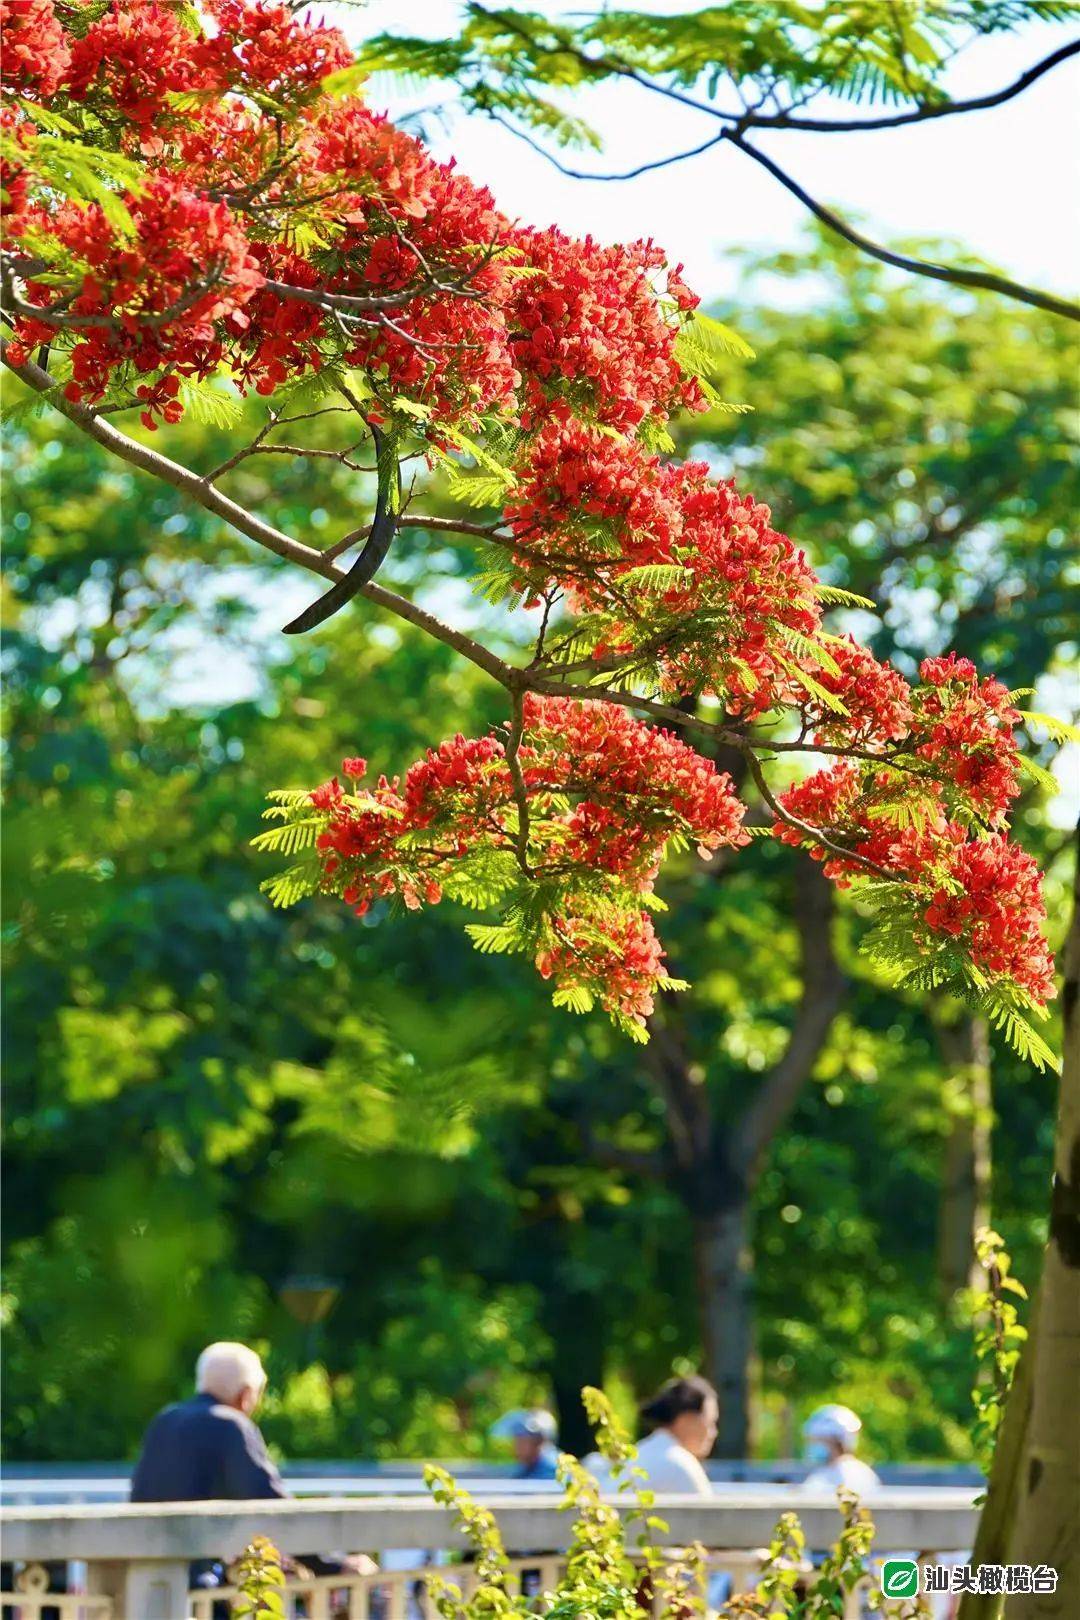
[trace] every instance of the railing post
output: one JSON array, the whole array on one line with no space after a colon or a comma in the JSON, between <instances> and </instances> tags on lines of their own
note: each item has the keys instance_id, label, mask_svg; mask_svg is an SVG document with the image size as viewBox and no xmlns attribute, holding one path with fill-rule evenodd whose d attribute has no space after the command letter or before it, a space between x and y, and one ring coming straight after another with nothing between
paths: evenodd
<instances>
[{"instance_id":1,"label":"railing post","mask_svg":"<svg viewBox=\"0 0 1080 1620\"><path fill-rule=\"evenodd\" d=\"M112 1614L114 1618L120 1615L123 1596L126 1566L122 1561L100 1561L92 1560L87 1563L85 1587L87 1595L100 1595L110 1597L112 1604Z\"/></svg>"},{"instance_id":2,"label":"railing post","mask_svg":"<svg viewBox=\"0 0 1080 1620\"><path fill-rule=\"evenodd\" d=\"M122 1562L91 1562L88 1567L88 1592L107 1594L112 1600L112 1620L189 1620L187 1561L131 1561Z\"/></svg>"}]
</instances>

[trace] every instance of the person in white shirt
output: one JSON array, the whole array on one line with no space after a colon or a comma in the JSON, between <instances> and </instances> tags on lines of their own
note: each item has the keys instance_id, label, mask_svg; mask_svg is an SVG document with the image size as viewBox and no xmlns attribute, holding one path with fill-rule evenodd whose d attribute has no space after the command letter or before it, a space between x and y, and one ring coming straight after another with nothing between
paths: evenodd
<instances>
[{"instance_id":1,"label":"person in white shirt","mask_svg":"<svg viewBox=\"0 0 1080 1620\"><path fill-rule=\"evenodd\" d=\"M646 1472L648 1488L658 1495L676 1494L711 1495L712 1488L701 1462L711 1454L716 1439L719 1413L718 1398L711 1384L699 1375L670 1379L641 1409L642 1424L651 1431L638 1447L637 1465Z\"/></svg>"},{"instance_id":2,"label":"person in white shirt","mask_svg":"<svg viewBox=\"0 0 1080 1620\"><path fill-rule=\"evenodd\" d=\"M858 1416L850 1409L842 1405L830 1404L817 1409L803 1427L804 1459L813 1466L803 1483L804 1490L833 1495L840 1488L853 1491L861 1499L879 1487L880 1481L875 1471L854 1455L862 1425Z\"/></svg>"},{"instance_id":3,"label":"person in white shirt","mask_svg":"<svg viewBox=\"0 0 1080 1620\"><path fill-rule=\"evenodd\" d=\"M706 1379L696 1376L670 1379L640 1410L642 1425L651 1432L638 1444L636 1464L647 1476L642 1483L656 1495L685 1494L700 1496L711 1494L712 1488L701 1461L710 1455L717 1433L719 1409L715 1391ZM608 1463L597 1453L586 1459L586 1465L607 1491L614 1486Z\"/></svg>"}]
</instances>

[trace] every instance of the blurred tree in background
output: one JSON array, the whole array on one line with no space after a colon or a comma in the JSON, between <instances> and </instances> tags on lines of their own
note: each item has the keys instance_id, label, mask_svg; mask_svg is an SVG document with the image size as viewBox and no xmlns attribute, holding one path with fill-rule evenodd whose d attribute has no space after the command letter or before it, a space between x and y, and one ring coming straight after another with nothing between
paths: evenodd
<instances>
[{"instance_id":1,"label":"blurred tree in background","mask_svg":"<svg viewBox=\"0 0 1080 1620\"><path fill-rule=\"evenodd\" d=\"M969 1456L970 1348L951 1317L973 1226L988 1198L1022 1275L1032 1273L1042 1234L1053 1086L1003 1051L989 1068L981 1036L950 1007L897 998L856 955L860 915L838 902L828 1014L786 1072L783 1060L823 956L797 919L814 873L793 851L758 843L736 869L676 867L671 956L696 978L654 1042L664 1073L596 1018L568 1024L524 967L464 950L449 906L407 920L376 909L360 925L332 901L274 913L256 891L265 868L251 850L267 781L316 781L363 740L375 768L393 770L438 734L490 724L490 691L445 649L361 606L300 647L272 635L290 591L283 575L206 516L106 459L53 415L27 416L11 431L7 546L6 1291L6 1445L13 1458L130 1456L150 1411L186 1388L195 1354L209 1338L242 1336L270 1352L269 1435L291 1455L475 1454L504 1406L553 1397L569 1444L585 1442L576 1391L603 1382L625 1408L671 1368L708 1362L738 1375L731 1444L750 1429L762 1453L790 1451L799 1413L826 1397L860 1407L877 1455ZM752 484L835 582L875 597L883 611L873 650L906 666L915 651L955 645L1018 686L1040 681L1040 708L1061 707L1064 660L1076 651L1066 532L1076 493L1065 450L1076 366L1064 324L994 299L907 282L823 238L811 242L805 295L779 313L767 295L790 261L754 266L755 298L732 317L759 352L728 390L755 413L695 420L684 446ZM246 472L252 503L289 530L356 522L357 484L335 485L336 511L310 511L303 470L266 456ZM468 550L414 533L400 545L395 581L467 599ZM704 1265L702 1188L740 1217L726 1272ZM1034 796L1016 826L1050 868L1049 910L1065 878L1045 805ZM290 1280L321 1279L336 1292L327 1319L312 1326L289 1313ZM184 428L193 465L220 460L225 436L197 421ZM729 1151L749 1116L762 1124L752 1162ZM699 1124L690 1162L679 1156L686 1122ZM718 1297L732 1334L715 1343Z\"/></svg>"}]
</instances>

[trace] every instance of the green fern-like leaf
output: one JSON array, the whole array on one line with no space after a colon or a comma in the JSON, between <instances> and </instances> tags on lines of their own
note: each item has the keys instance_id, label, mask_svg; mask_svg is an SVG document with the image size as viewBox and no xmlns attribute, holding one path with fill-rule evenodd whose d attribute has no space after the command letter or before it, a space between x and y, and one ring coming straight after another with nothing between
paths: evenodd
<instances>
[{"instance_id":1,"label":"green fern-like leaf","mask_svg":"<svg viewBox=\"0 0 1080 1620\"><path fill-rule=\"evenodd\" d=\"M1017 761L1019 768L1044 792L1049 796L1053 796L1060 792L1061 784L1052 772L1025 755L1019 755Z\"/></svg>"},{"instance_id":2,"label":"green fern-like leaf","mask_svg":"<svg viewBox=\"0 0 1080 1620\"><path fill-rule=\"evenodd\" d=\"M244 403L236 396L222 391L210 382L197 383L190 380L183 380L180 385L179 399L188 415L196 422L223 428L233 428L243 419Z\"/></svg>"},{"instance_id":3,"label":"green fern-like leaf","mask_svg":"<svg viewBox=\"0 0 1080 1620\"><path fill-rule=\"evenodd\" d=\"M618 576L620 587L649 594L663 594L670 590L687 587L694 582L693 571L678 564L647 564L630 569Z\"/></svg>"},{"instance_id":4,"label":"green fern-like leaf","mask_svg":"<svg viewBox=\"0 0 1080 1620\"><path fill-rule=\"evenodd\" d=\"M579 985L563 985L553 991L552 1002L555 1007L563 1008L580 1015L590 1012L595 1005L593 995L586 987Z\"/></svg>"},{"instance_id":5,"label":"green fern-like leaf","mask_svg":"<svg viewBox=\"0 0 1080 1620\"><path fill-rule=\"evenodd\" d=\"M312 816L299 821L287 821L264 831L251 840L252 847L261 852L271 852L291 856L314 846L316 839L324 824L323 817Z\"/></svg>"},{"instance_id":6,"label":"green fern-like leaf","mask_svg":"<svg viewBox=\"0 0 1080 1620\"><path fill-rule=\"evenodd\" d=\"M505 504L508 486L504 478L488 472L468 470L456 467L450 475L447 485L447 492L450 498L472 508L501 507Z\"/></svg>"},{"instance_id":7,"label":"green fern-like leaf","mask_svg":"<svg viewBox=\"0 0 1080 1620\"><path fill-rule=\"evenodd\" d=\"M1063 746L1070 743L1080 743L1080 728L1051 715L1041 712L1022 709L1018 711L1022 720L1027 724L1044 729L1052 741Z\"/></svg>"},{"instance_id":8,"label":"green fern-like leaf","mask_svg":"<svg viewBox=\"0 0 1080 1620\"><path fill-rule=\"evenodd\" d=\"M774 627L778 635L798 658L815 661L822 669L835 676L840 676L840 667L824 645L816 639L801 632L777 620Z\"/></svg>"},{"instance_id":9,"label":"green fern-like leaf","mask_svg":"<svg viewBox=\"0 0 1080 1620\"><path fill-rule=\"evenodd\" d=\"M841 699L836 695L830 692L792 660L778 656L777 661L789 675L824 707L838 715L847 715L848 711Z\"/></svg>"},{"instance_id":10,"label":"green fern-like leaf","mask_svg":"<svg viewBox=\"0 0 1080 1620\"><path fill-rule=\"evenodd\" d=\"M526 948L527 941L523 937L521 930L509 921L499 924L472 924L466 925L465 931L472 941L476 949L485 954L499 954L519 952Z\"/></svg>"},{"instance_id":11,"label":"green fern-like leaf","mask_svg":"<svg viewBox=\"0 0 1080 1620\"><path fill-rule=\"evenodd\" d=\"M316 858L299 863L280 872L265 880L260 886L275 908L287 908L318 892L322 871L321 862Z\"/></svg>"},{"instance_id":12,"label":"green fern-like leaf","mask_svg":"<svg viewBox=\"0 0 1080 1620\"><path fill-rule=\"evenodd\" d=\"M275 789L268 792L267 797L276 805L287 809L306 808L311 802L310 790L305 788L295 789ZM270 815L268 810L264 815Z\"/></svg>"},{"instance_id":13,"label":"green fern-like leaf","mask_svg":"<svg viewBox=\"0 0 1080 1620\"><path fill-rule=\"evenodd\" d=\"M701 311L696 311L685 326L680 336L708 355L718 358L728 355L733 355L749 360L755 359L755 352L750 344L731 327Z\"/></svg>"},{"instance_id":14,"label":"green fern-like leaf","mask_svg":"<svg viewBox=\"0 0 1080 1620\"><path fill-rule=\"evenodd\" d=\"M501 481L504 492L514 487L516 479L512 470L501 462L481 444L457 427L444 423L439 423L440 436L454 445L460 450L472 456L478 466L486 470L492 477Z\"/></svg>"},{"instance_id":15,"label":"green fern-like leaf","mask_svg":"<svg viewBox=\"0 0 1080 1620\"><path fill-rule=\"evenodd\" d=\"M1032 1063L1041 1073L1048 1069L1060 1074L1062 1061L1038 1032L1018 1010L1004 1002L989 996L983 999L983 1009L992 1023L1004 1034L1009 1043L1021 1058Z\"/></svg>"},{"instance_id":16,"label":"green fern-like leaf","mask_svg":"<svg viewBox=\"0 0 1080 1620\"><path fill-rule=\"evenodd\" d=\"M877 605L870 599L836 586L819 583L814 586L814 594L821 605L864 609L877 612Z\"/></svg>"},{"instance_id":17,"label":"green fern-like leaf","mask_svg":"<svg viewBox=\"0 0 1080 1620\"><path fill-rule=\"evenodd\" d=\"M473 589L487 600L497 605L510 596L518 594L518 588L514 582L520 571L510 554L494 548L486 558L483 566L472 578Z\"/></svg>"}]
</instances>

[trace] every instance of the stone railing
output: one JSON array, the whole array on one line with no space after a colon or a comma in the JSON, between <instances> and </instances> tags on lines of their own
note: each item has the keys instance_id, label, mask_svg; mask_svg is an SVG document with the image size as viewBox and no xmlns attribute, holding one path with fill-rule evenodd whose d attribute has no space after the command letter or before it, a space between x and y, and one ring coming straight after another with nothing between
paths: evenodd
<instances>
[{"instance_id":1,"label":"stone railing","mask_svg":"<svg viewBox=\"0 0 1080 1620\"><path fill-rule=\"evenodd\" d=\"M446 1510L429 1500L331 1498L303 1501L6 1508L0 1516L2 1556L10 1582L0 1594L0 1615L7 1620L210 1620L216 1603L226 1603L232 1589L190 1590L189 1564L200 1559L235 1560L255 1536L266 1536L283 1553L295 1556L337 1550L369 1553L380 1563L393 1549L415 1549L415 1567L386 1568L373 1575L289 1580L286 1611L313 1620L405 1620L427 1611L422 1588L436 1554L457 1554L466 1546ZM836 1504L783 1487L743 1485L720 1490L711 1499L659 1498L655 1511L668 1522L673 1547L701 1543L710 1552L710 1567L728 1572L736 1592L753 1583L760 1548L765 1547L782 1512L797 1510L810 1547L826 1548L841 1528ZM972 1544L977 1514L970 1488L888 1488L869 1503L876 1527L875 1554L903 1551L928 1560L965 1551ZM487 1499L514 1560L514 1577L529 1592L551 1589L570 1530L569 1516L549 1497ZM468 1591L471 1568L466 1562L443 1572ZM857 1593L849 1612L861 1612Z\"/></svg>"}]
</instances>

